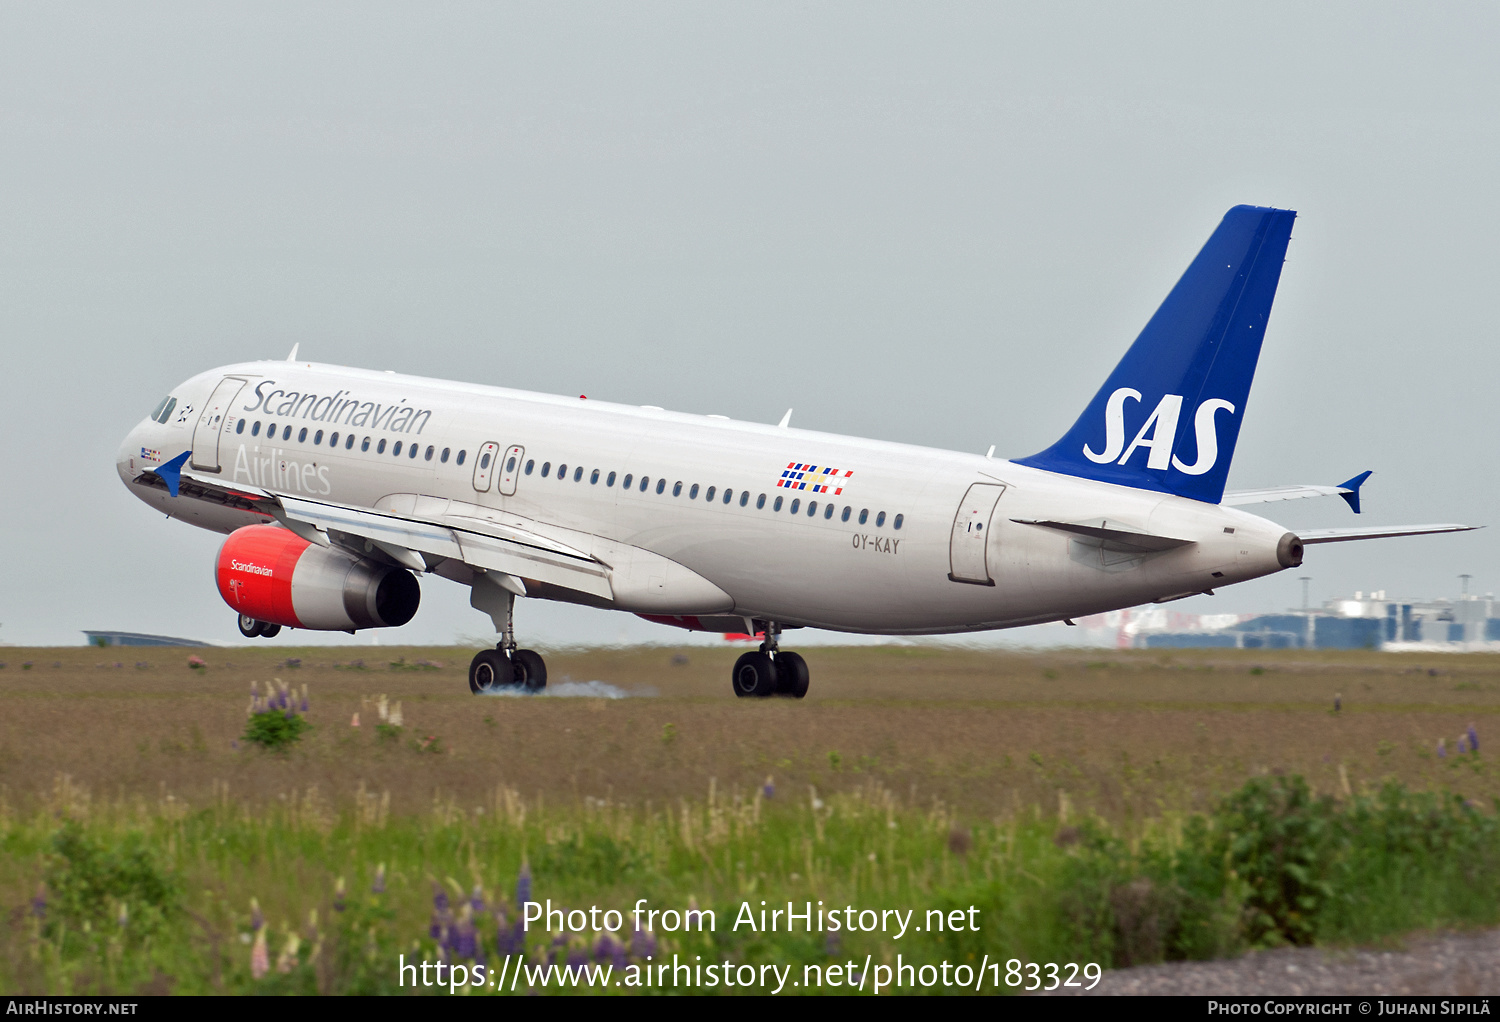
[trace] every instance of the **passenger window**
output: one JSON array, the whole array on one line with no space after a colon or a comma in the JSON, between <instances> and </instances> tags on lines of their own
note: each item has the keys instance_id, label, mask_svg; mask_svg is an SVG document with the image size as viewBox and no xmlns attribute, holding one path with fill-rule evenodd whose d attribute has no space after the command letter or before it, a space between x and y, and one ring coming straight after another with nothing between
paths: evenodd
<instances>
[{"instance_id":1,"label":"passenger window","mask_svg":"<svg viewBox=\"0 0 1500 1022\"><path fill-rule=\"evenodd\" d=\"M451 448L444 448L439 456L440 463L445 464L448 462L450 456Z\"/></svg>"},{"instance_id":2,"label":"passenger window","mask_svg":"<svg viewBox=\"0 0 1500 1022\"><path fill-rule=\"evenodd\" d=\"M794 515L798 513L800 506L800 497L792 501L789 508L789 514Z\"/></svg>"},{"instance_id":3,"label":"passenger window","mask_svg":"<svg viewBox=\"0 0 1500 1022\"><path fill-rule=\"evenodd\" d=\"M273 422L268 426L266 434L267 438L274 441L277 430L275 423Z\"/></svg>"},{"instance_id":4,"label":"passenger window","mask_svg":"<svg viewBox=\"0 0 1500 1022\"><path fill-rule=\"evenodd\" d=\"M876 527L883 527L885 520L886 514L883 510L877 514L876 521Z\"/></svg>"},{"instance_id":5,"label":"passenger window","mask_svg":"<svg viewBox=\"0 0 1500 1022\"><path fill-rule=\"evenodd\" d=\"M416 443L411 443L409 447L408 457L412 459L416 458L419 452L419 445Z\"/></svg>"},{"instance_id":6,"label":"passenger window","mask_svg":"<svg viewBox=\"0 0 1500 1022\"><path fill-rule=\"evenodd\" d=\"M773 507L773 512L778 512L781 510L783 503L783 497L778 495L774 500Z\"/></svg>"},{"instance_id":7,"label":"passenger window","mask_svg":"<svg viewBox=\"0 0 1500 1022\"><path fill-rule=\"evenodd\" d=\"M705 499L708 502L712 502L715 496L716 488L715 486L709 486L706 492Z\"/></svg>"},{"instance_id":8,"label":"passenger window","mask_svg":"<svg viewBox=\"0 0 1500 1022\"><path fill-rule=\"evenodd\" d=\"M549 460L548 462L544 462L541 473L541 478L546 478L550 476L551 464Z\"/></svg>"},{"instance_id":9,"label":"passenger window","mask_svg":"<svg viewBox=\"0 0 1500 1022\"><path fill-rule=\"evenodd\" d=\"M903 514L898 514L894 517L893 524L893 528L899 531L902 527L904 516Z\"/></svg>"},{"instance_id":10,"label":"passenger window","mask_svg":"<svg viewBox=\"0 0 1500 1022\"><path fill-rule=\"evenodd\" d=\"M376 448L376 454L383 454L387 445L387 441L383 438L378 441Z\"/></svg>"},{"instance_id":11,"label":"passenger window","mask_svg":"<svg viewBox=\"0 0 1500 1022\"><path fill-rule=\"evenodd\" d=\"M596 469L592 471L590 481L592 486L598 483L600 476L600 470Z\"/></svg>"},{"instance_id":12,"label":"passenger window","mask_svg":"<svg viewBox=\"0 0 1500 1022\"><path fill-rule=\"evenodd\" d=\"M324 434L323 430L318 430L315 434L313 442L316 445L320 445Z\"/></svg>"},{"instance_id":13,"label":"passenger window","mask_svg":"<svg viewBox=\"0 0 1500 1022\"><path fill-rule=\"evenodd\" d=\"M613 487L616 477L616 472L611 471L606 478L606 487Z\"/></svg>"},{"instance_id":14,"label":"passenger window","mask_svg":"<svg viewBox=\"0 0 1500 1022\"><path fill-rule=\"evenodd\" d=\"M722 499L724 504L728 505L732 501L733 491L729 488L725 488Z\"/></svg>"},{"instance_id":15,"label":"passenger window","mask_svg":"<svg viewBox=\"0 0 1500 1022\"><path fill-rule=\"evenodd\" d=\"M673 491L673 497L679 497L682 491L683 485L681 481L674 482Z\"/></svg>"},{"instance_id":16,"label":"passenger window","mask_svg":"<svg viewBox=\"0 0 1500 1022\"><path fill-rule=\"evenodd\" d=\"M304 427L299 431L298 438L298 442L302 443L306 441L308 430Z\"/></svg>"},{"instance_id":17,"label":"passenger window","mask_svg":"<svg viewBox=\"0 0 1500 1022\"><path fill-rule=\"evenodd\" d=\"M402 451L403 442L398 440L395 443L392 450L395 457L399 457Z\"/></svg>"},{"instance_id":18,"label":"passenger window","mask_svg":"<svg viewBox=\"0 0 1500 1022\"><path fill-rule=\"evenodd\" d=\"M285 425L283 429L282 437L283 441L289 440L293 428L289 425Z\"/></svg>"},{"instance_id":19,"label":"passenger window","mask_svg":"<svg viewBox=\"0 0 1500 1022\"><path fill-rule=\"evenodd\" d=\"M516 457L511 457L508 461L505 470L507 474L514 472L516 467Z\"/></svg>"},{"instance_id":20,"label":"passenger window","mask_svg":"<svg viewBox=\"0 0 1500 1022\"><path fill-rule=\"evenodd\" d=\"M560 481L565 480L567 473L567 464L560 464L558 468L557 477Z\"/></svg>"},{"instance_id":21,"label":"passenger window","mask_svg":"<svg viewBox=\"0 0 1500 1022\"><path fill-rule=\"evenodd\" d=\"M464 449L459 451L455 459L456 465L461 466L464 464L466 457L466 449Z\"/></svg>"},{"instance_id":22,"label":"passenger window","mask_svg":"<svg viewBox=\"0 0 1500 1022\"><path fill-rule=\"evenodd\" d=\"M666 482L664 478L659 478L656 487L656 492L659 496L664 493Z\"/></svg>"},{"instance_id":23,"label":"passenger window","mask_svg":"<svg viewBox=\"0 0 1500 1022\"><path fill-rule=\"evenodd\" d=\"M329 446L333 448L337 448L339 443L340 434L337 431L331 434L329 441Z\"/></svg>"},{"instance_id":24,"label":"passenger window","mask_svg":"<svg viewBox=\"0 0 1500 1022\"><path fill-rule=\"evenodd\" d=\"M689 491L689 499L696 499L699 492L699 485L693 483Z\"/></svg>"},{"instance_id":25,"label":"passenger window","mask_svg":"<svg viewBox=\"0 0 1500 1022\"><path fill-rule=\"evenodd\" d=\"M818 502L814 501L809 501L807 508L807 515L812 518L816 513L818 505Z\"/></svg>"},{"instance_id":26,"label":"passenger window","mask_svg":"<svg viewBox=\"0 0 1500 1022\"><path fill-rule=\"evenodd\" d=\"M260 435L261 423L257 420L252 426L251 433L252 437Z\"/></svg>"},{"instance_id":27,"label":"passenger window","mask_svg":"<svg viewBox=\"0 0 1500 1022\"><path fill-rule=\"evenodd\" d=\"M868 509L861 509L858 516L858 524L862 525L866 524L869 515Z\"/></svg>"},{"instance_id":28,"label":"passenger window","mask_svg":"<svg viewBox=\"0 0 1500 1022\"><path fill-rule=\"evenodd\" d=\"M639 490L642 492L646 492L649 482L649 477L643 476L639 484Z\"/></svg>"},{"instance_id":29,"label":"passenger window","mask_svg":"<svg viewBox=\"0 0 1500 1022\"><path fill-rule=\"evenodd\" d=\"M584 471L581 465L575 468L573 480L575 483L580 482Z\"/></svg>"},{"instance_id":30,"label":"passenger window","mask_svg":"<svg viewBox=\"0 0 1500 1022\"><path fill-rule=\"evenodd\" d=\"M848 522L852 511L851 507L847 506L843 510L841 516L841 522Z\"/></svg>"},{"instance_id":31,"label":"passenger window","mask_svg":"<svg viewBox=\"0 0 1500 1022\"><path fill-rule=\"evenodd\" d=\"M757 510L765 509L764 508L766 501L766 495L763 493L758 496L756 504Z\"/></svg>"},{"instance_id":32,"label":"passenger window","mask_svg":"<svg viewBox=\"0 0 1500 1022\"><path fill-rule=\"evenodd\" d=\"M739 506L743 507L747 506L749 497L748 491L742 491L739 502Z\"/></svg>"},{"instance_id":33,"label":"passenger window","mask_svg":"<svg viewBox=\"0 0 1500 1022\"><path fill-rule=\"evenodd\" d=\"M488 452L482 454L479 467L481 470L488 469L489 467L491 456Z\"/></svg>"},{"instance_id":34,"label":"passenger window","mask_svg":"<svg viewBox=\"0 0 1500 1022\"><path fill-rule=\"evenodd\" d=\"M627 490L632 486L633 474L627 473L624 478L622 488Z\"/></svg>"},{"instance_id":35,"label":"passenger window","mask_svg":"<svg viewBox=\"0 0 1500 1022\"><path fill-rule=\"evenodd\" d=\"M345 450L352 450L356 439L353 434L349 434L346 439L345 446Z\"/></svg>"},{"instance_id":36,"label":"passenger window","mask_svg":"<svg viewBox=\"0 0 1500 1022\"><path fill-rule=\"evenodd\" d=\"M244 432L245 424L245 420L240 419L237 424L235 432L238 434L242 434Z\"/></svg>"},{"instance_id":37,"label":"passenger window","mask_svg":"<svg viewBox=\"0 0 1500 1022\"><path fill-rule=\"evenodd\" d=\"M428 461L432 460L435 449L431 444L426 448L424 460Z\"/></svg>"},{"instance_id":38,"label":"passenger window","mask_svg":"<svg viewBox=\"0 0 1500 1022\"><path fill-rule=\"evenodd\" d=\"M534 460L528 460L523 471L527 475L531 475L534 467Z\"/></svg>"},{"instance_id":39,"label":"passenger window","mask_svg":"<svg viewBox=\"0 0 1500 1022\"><path fill-rule=\"evenodd\" d=\"M835 511L835 507L831 502L826 505L824 514L825 520L831 519Z\"/></svg>"},{"instance_id":40,"label":"passenger window","mask_svg":"<svg viewBox=\"0 0 1500 1022\"><path fill-rule=\"evenodd\" d=\"M371 439L370 437L366 436L361 443L361 448L362 452L368 452L370 447Z\"/></svg>"}]
</instances>

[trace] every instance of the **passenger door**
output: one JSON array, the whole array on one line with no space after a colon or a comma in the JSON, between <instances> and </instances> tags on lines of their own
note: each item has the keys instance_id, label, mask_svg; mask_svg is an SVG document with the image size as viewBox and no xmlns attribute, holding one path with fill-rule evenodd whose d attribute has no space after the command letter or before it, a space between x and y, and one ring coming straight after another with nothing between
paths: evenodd
<instances>
[{"instance_id":1,"label":"passenger door","mask_svg":"<svg viewBox=\"0 0 1500 1022\"><path fill-rule=\"evenodd\" d=\"M518 445L507 448L500 467L499 492L504 495L513 495L516 490L517 481L521 471L521 467L524 457L524 447Z\"/></svg>"},{"instance_id":2,"label":"passenger door","mask_svg":"<svg viewBox=\"0 0 1500 1022\"><path fill-rule=\"evenodd\" d=\"M490 489L496 454L499 448L497 442L486 442L478 450L474 469L473 488L479 492L486 492Z\"/></svg>"},{"instance_id":3,"label":"passenger door","mask_svg":"<svg viewBox=\"0 0 1500 1022\"><path fill-rule=\"evenodd\" d=\"M226 416L232 403L246 382L242 379L225 377L216 387L205 405L194 430L191 464L193 468L213 472L220 472L219 443Z\"/></svg>"},{"instance_id":4,"label":"passenger door","mask_svg":"<svg viewBox=\"0 0 1500 1022\"><path fill-rule=\"evenodd\" d=\"M987 545L993 512L1005 487L997 484L975 483L970 486L956 513L950 540L950 581L993 586L987 564Z\"/></svg>"}]
</instances>

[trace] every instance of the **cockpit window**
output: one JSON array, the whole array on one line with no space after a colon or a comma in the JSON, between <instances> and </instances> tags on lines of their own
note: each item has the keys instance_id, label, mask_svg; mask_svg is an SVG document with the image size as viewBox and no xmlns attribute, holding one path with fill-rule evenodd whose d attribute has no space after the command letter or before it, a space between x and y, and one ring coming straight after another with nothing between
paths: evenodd
<instances>
[{"instance_id":1,"label":"cockpit window","mask_svg":"<svg viewBox=\"0 0 1500 1022\"><path fill-rule=\"evenodd\" d=\"M167 422L175 408L177 402L175 397L170 396L164 397L152 413L150 417L153 421L163 424Z\"/></svg>"}]
</instances>

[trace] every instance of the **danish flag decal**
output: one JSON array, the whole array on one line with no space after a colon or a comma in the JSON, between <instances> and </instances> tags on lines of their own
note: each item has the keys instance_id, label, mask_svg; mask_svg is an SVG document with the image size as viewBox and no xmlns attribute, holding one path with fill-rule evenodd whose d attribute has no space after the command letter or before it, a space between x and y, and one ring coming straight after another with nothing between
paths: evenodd
<instances>
[{"instance_id":1,"label":"danish flag decal","mask_svg":"<svg viewBox=\"0 0 1500 1022\"><path fill-rule=\"evenodd\" d=\"M1279 209L1239 206L1230 210L1072 428L1054 446L1017 462L1046 470L1218 503L1222 495L1296 213Z\"/></svg>"}]
</instances>

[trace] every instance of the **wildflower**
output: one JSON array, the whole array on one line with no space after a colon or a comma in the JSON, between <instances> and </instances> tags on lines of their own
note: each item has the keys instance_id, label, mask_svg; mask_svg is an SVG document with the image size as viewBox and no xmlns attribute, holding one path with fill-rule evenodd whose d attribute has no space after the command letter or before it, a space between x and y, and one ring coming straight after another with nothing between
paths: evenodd
<instances>
[{"instance_id":1,"label":"wildflower","mask_svg":"<svg viewBox=\"0 0 1500 1022\"><path fill-rule=\"evenodd\" d=\"M1476 731L1472 723L1468 725L1467 734L1470 750L1476 752L1480 749Z\"/></svg>"},{"instance_id":2,"label":"wildflower","mask_svg":"<svg viewBox=\"0 0 1500 1022\"><path fill-rule=\"evenodd\" d=\"M381 863L377 868L374 880L372 884L371 892L378 895L385 893L386 888L385 869L385 864Z\"/></svg>"},{"instance_id":3,"label":"wildflower","mask_svg":"<svg viewBox=\"0 0 1500 1022\"><path fill-rule=\"evenodd\" d=\"M265 920L257 899L252 898L251 903L251 927L253 932L258 932L263 929Z\"/></svg>"},{"instance_id":4,"label":"wildflower","mask_svg":"<svg viewBox=\"0 0 1500 1022\"><path fill-rule=\"evenodd\" d=\"M264 977L269 972L269 960L267 946L266 933L263 928L257 931L251 954L250 965L252 978L258 980Z\"/></svg>"},{"instance_id":5,"label":"wildflower","mask_svg":"<svg viewBox=\"0 0 1500 1022\"><path fill-rule=\"evenodd\" d=\"M532 878L529 864L523 863L517 882L516 893L516 902L524 914L524 906L531 901L532 883Z\"/></svg>"},{"instance_id":6,"label":"wildflower","mask_svg":"<svg viewBox=\"0 0 1500 1022\"><path fill-rule=\"evenodd\" d=\"M774 797L775 789L773 779L769 774L762 788L762 795L767 799Z\"/></svg>"},{"instance_id":7,"label":"wildflower","mask_svg":"<svg viewBox=\"0 0 1500 1022\"><path fill-rule=\"evenodd\" d=\"M1437 744L1437 756L1440 758L1446 758L1447 754L1445 740L1440 738Z\"/></svg>"},{"instance_id":8,"label":"wildflower","mask_svg":"<svg viewBox=\"0 0 1500 1022\"><path fill-rule=\"evenodd\" d=\"M573 947L568 952L566 961L568 966L575 969L588 963L588 955L586 949L579 947Z\"/></svg>"},{"instance_id":9,"label":"wildflower","mask_svg":"<svg viewBox=\"0 0 1500 1022\"><path fill-rule=\"evenodd\" d=\"M839 931L830 930L826 933L825 940L825 954L831 958L837 958L841 952L841 939Z\"/></svg>"},{"instance_id":10,"label":"wildflower","mask_svg":"<svg viewBox=\"0 0 1500 1022\"><path fill-rule=\"evenodd\" d=\"M195 655L188 658L188 666L194 670L201 670L205 668L206 664L204 660Z\"/></svg>"},{"instance_id":11,"label":"wildflower","mask_svg":"<svg viewBox=\"0 0 1500 1022\"><path fill-rule=\"evenodd\" d=\"M360 727L360 716L358 712L355 712L352 717L351 722L351 727L358 728Z\"/></svg>"},{"instance_id":12,"label":"wildflower","mask_svg":"<svg viewBox=\"0 0 1500 1022\"><path fill-rule=\"evenodd\" d=\"M44 885L38 884L37 892L31 900L30 905L32 914L39 918L44 918L46 914L47 902L46 893L46 889Z\"/></svg>"},{"instance_id":13,"label":"wildflower","mask_svg":"<svg viewBox=\"0 0 1500 1022\"><path fill-rule=\"evenodd\" d=\"M457 958L462 959L473 959L476 955L478 943L473 922L473 915L471 907L466 904L461 909L458 923L453 931L451 940L449 945Z\"/></svg>"},{"instance_id":14,"label":"wildflower","mask_svg":"<svg viewBox=\"0 0 1500 1022\"><path fill-rule=\"evenodd\" d=\"M482 914L485 910L484 894L482 885L476 883L470 895L469 904L472 910L476 914Z\"/></svg>"},{"instance_id":15,"label":"wildflower","mask_svg":"<svg viewBox=\"0 0 1500 1022\"><path fill-rule=\"evenodd\" d=\"M640 961L654 955L657 948L654 933L648 930L642 930L637 926L632 935L631 954Z\"/></svg>"},{"instance_id":16,"label":"wildflower","mask_svg":"<svg viewBox=\"0 0 1500 1022\"><path fill-rule=\"evenodd\" d=\"M1467 746L1467 741L1466 736L1460 735L1456 742L1456 750L1460 755L1468 751Z\"/></svg>"},{"instance_id":17,"label":"wildflower","mask_svg":"<svg viewBox=\"0 0 1500 1022\"><path fill-rule=\"evenodd\" d=\"M345 898L346 890L344 877L341 876L337 878L334 892L333 905L335 911L343 912L345 908Z\"/></svg>"},{"instance_id":18,"label":"wildflower","mask_svg":"<svg viewBox=\"0 0 1500 1022\"><path fill-rule=\"evenodd\" d=\"M286 942L276 964L277 971L284 974L289 973L298 962L298 956L301 940L300 936L293 932L289 934Z\"/></svg>"}]
</instances>

